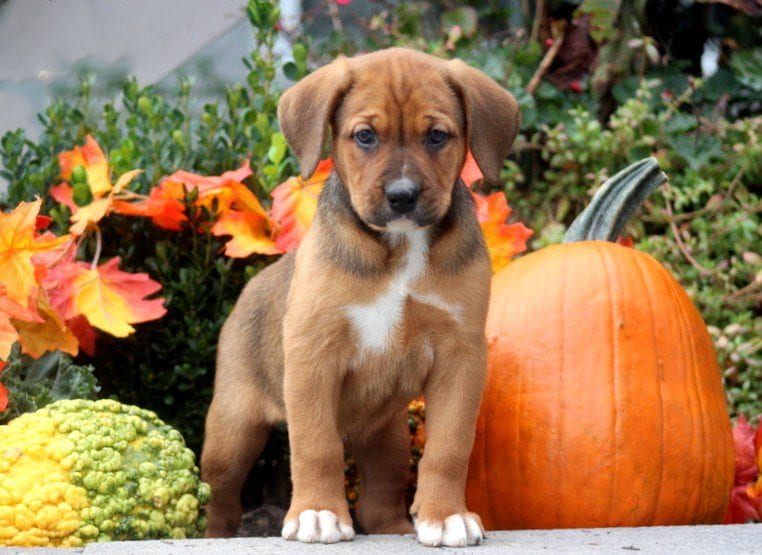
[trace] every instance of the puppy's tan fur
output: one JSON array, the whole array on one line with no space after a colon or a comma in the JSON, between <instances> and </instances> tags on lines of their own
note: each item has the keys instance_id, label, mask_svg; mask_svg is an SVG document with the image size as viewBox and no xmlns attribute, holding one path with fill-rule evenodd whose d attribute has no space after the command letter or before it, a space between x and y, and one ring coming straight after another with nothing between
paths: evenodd
<instances>
[{"instance_id":1,"label":"puppy's tan fur","mask_svg":"<svg viewBox=\"0 0 762 555\"><path fill-rule=\"evenodd\" d=\"M312 174L320 158L324 136L330 127L335 171L321 194L314 223L298 249L264 270L246 286L220 335L214 396L209 410L201 465L204 479L212 485L212 500L208 506L209 536L233 536L241 518L240 488L272 425L285 419L289 431L293 496L283 533L306 541L348 539L348 535L321 537L318 531L309 538L300 517L306 511L331 511L345 531L352 525L345 497L343 470L345 447L357 462L362 482L357 514L360 527L368 533L411 533L404 497L410 453L404 406L422 392L427 401L427 446L419 467L418 488L410 513L421 523L443 531L447 517L466 514L464 485L485 372L486 347L484 333L490 278L489 258L469 194L458 177L469 147L486 178L496 179L518 128L518 109L512 96L487 77L459 61L449 62L405 49L392 49L353 58L341 58L313 73L285 93L279 107L280 126L300 162L304 178ZM417 210L403 226L394 227L384 196L386 184L403 176L421 185ZM390 318L380 299L392 299L405 297L386 337L374 324L353 319L350 307L373 307L378 318ZM372 129L380 140L374 149L360 148L354 136L360 129ZM449 134L445 145L433 149L425 140L432 128ZM446 538L421 540L429 544L447 543Z\"/></svg>"}]
</instances>

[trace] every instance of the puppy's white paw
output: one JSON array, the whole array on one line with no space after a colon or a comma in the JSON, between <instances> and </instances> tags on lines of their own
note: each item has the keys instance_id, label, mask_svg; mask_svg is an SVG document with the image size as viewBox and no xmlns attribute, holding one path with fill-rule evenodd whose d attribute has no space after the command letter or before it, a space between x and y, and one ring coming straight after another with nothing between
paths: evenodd
<instances>
[{"instance_id":1,"label":"puppy's white paw","mask_svg":"<svg viewBox=\"0 0 762 555\"><path fill-rule=\"evenodd\" d=\"M305 510L300 513L298 519L293 519L285 522L282 531L282 537L287 540L297 540L304 543L334 543L341 541L353 539L355 532L351 526L341 523L335 513L325 510L318 511L312 510Z\"/></svg>"},{"instance_id":2,"label":"puppy's white paw","mask_svg":"<svg viewBox=\"0 0 762 555\"><path fill-rule=\"evenodd\" d=\"M471 514L452 514L443 521L416 521L415 525L418 541L426 546L435 547L439 546L460 547L479 544L484 538L484 533L478 518Z\"/></svg>"}]
</instances>

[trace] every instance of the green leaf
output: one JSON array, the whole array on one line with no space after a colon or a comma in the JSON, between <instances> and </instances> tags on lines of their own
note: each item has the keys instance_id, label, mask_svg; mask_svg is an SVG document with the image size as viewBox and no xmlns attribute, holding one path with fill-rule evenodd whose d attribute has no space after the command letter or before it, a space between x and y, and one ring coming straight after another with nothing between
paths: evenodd
<instances>
[{"instance_id":1,"label":"green leaf","mask_svg":"<svg viewBox=\"0 0 762 555\"><path fill-rule=\"evenodd\" d=\"M282 161L287 151L288 146L285 138L283 134L279 132L274 132L271 138L271 145L268 151L267 156L270 161L277 165Z\"/></svg>"},{"instance_id":2,"label":"green leaf","mask_svg":"<svg viewBox=\"0 0 762 555\"><path fill-rule=\"evenodd\" d=\"M289 61L283 65L283 71L285 76L289 79L295 81L299 79L299 69L297 65L293 62Z\"/></svg>"}]
</instances>

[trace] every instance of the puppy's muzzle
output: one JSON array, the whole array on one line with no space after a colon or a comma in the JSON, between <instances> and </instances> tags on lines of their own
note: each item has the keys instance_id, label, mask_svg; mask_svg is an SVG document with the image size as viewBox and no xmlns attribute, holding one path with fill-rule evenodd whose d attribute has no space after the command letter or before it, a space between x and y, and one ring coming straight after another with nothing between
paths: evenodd
<instances>
[{"instance_id":1,"label":"puppy's muzzle","mask_svg":"<svg viewBox=\"0 0 762 555\"><path fill-rule=\"evenodd\" d=\"M385 189L384 194L389 207L393 213L401 215L411 212L415 209L419 198L421 189L419 184L407 178L402 178L390 182Z\"/></svg>"}]
</instances>

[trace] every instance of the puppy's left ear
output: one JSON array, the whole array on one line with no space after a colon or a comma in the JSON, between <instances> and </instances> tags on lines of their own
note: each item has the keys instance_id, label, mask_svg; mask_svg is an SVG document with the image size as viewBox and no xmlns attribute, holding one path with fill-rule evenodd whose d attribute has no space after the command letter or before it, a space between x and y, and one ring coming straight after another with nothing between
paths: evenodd
<instances>
[{"instance_id":1,"label":"puppy's left ear","mask_svg":"<svg viewBox=\"0 0 762 555\"><path fill-rule=\"evenodd\" d=\"M452 60L447 63L451 85L461 97L465 113L468 145L480 169L488 181L494 182L498 180L503 161L508 155L519 128L520 120L520 113L517 102L511 94L486 75L459 60Z\"/></svg>"},{"instance_id":2,"label":"puppy's left ear","mask_svg":"<svg viewBox=\"0 0 762 555\"><path fill-rule=\"evenodd\" d=\"M327 128L330 120L341 98L351 84L351 77L347 58L340 58L308 75L283 93L278 104L278 119L281 130L300 163L302 178L307 179L314 173L321 156Z\"/></svg>"}]
</instances>

